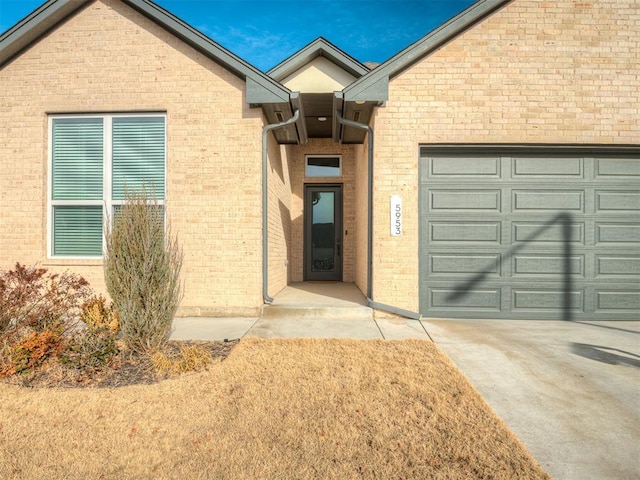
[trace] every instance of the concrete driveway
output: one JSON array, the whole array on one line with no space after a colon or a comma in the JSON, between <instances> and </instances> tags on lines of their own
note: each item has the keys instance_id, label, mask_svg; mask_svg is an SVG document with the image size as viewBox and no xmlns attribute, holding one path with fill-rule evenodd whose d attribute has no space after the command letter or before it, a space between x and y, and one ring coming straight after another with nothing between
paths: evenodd
<instances>
[{"instance_id":1,"label":"concrete driveway","mask_svg":"<svg viewBox=\"0 0 640 480\"><path fill-rule=\"evenodd\" d=\"M550 475L559 480L614 479L640 479L640 322L635 322L476 320L424 320L423 324L435 342L468 377L494 410L511 428Z\"/></svg>"}]
</instances>

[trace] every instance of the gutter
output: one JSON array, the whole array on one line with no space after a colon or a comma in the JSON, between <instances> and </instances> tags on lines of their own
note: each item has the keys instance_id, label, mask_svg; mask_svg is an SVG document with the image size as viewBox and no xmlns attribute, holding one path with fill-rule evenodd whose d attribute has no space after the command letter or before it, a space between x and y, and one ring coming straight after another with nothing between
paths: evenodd
<instances>
[{"instance_id":1,"label":"gutter","mask_svg":"<svg viewBox=\"0 0 640 480\"><path fill-rule=\"evenodd\" d=\"M374 132L372 127L367 124L354 121L343 118L337 108L336 111L336 119L340 124L366 130L368 134L368 174L367 178L368 190L368 229L367 268L367 290L366 295L367 305L372 308L403 316L412 319L419 320L422 318L421 314L400 308L376 302L372 298L372 278L373 270L372 266L373 246L373 170Z\"/></svg>"},{"instance_id":2,"label":"gutter","mask_svg":"<svg viewBox=\"0 0 640 480\"><path fill-rule=\"evenodd\" d=\"M273 130L285 127L295 123L299 117L299 110L296 109L291 118L283 122L265 125L262 134L262 203L263 209L262 213L263 251L262 261L263 267L263 279L262 284L263 298L265 303L271 304L274 299L268 295L268 133Z\"/></svg>"}]
</instances>

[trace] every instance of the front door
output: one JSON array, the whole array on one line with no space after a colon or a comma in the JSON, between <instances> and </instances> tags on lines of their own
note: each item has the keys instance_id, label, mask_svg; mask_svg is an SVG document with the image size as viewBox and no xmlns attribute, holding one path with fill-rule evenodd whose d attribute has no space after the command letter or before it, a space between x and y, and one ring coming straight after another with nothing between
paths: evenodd
<instances>
[{"instance_id":1,"label":"front door","mask_svg":"<svg viewBox=\"0 0 640 480\"><path fill-rule=\"evenodd\" d=\"M335 281L342 281L342 185L305 185L304 212L305 231L304 240L304 281L324 280Z\"/></svg>"}]
</instances>

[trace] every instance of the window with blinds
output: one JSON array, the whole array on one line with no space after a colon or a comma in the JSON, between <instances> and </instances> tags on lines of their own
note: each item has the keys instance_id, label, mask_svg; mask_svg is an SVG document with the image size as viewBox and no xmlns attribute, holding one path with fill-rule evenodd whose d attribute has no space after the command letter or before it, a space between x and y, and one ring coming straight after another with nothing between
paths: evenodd
<instances>
[{"instance_id":1,"label":"window with blinds","mask_svg":"<svg viewBox=\"0 0 640 480\"><path fill-rule=\"evenodd\" d=\"M103 250L103 223L107 213L123 203L126 191L133 192L145 187L162 205L165 197L166 143L165 115L146 115L55 116L50 119L51 147L50 232L50 255L54 257L101 257Z\"/></svg>"}]
</instances>

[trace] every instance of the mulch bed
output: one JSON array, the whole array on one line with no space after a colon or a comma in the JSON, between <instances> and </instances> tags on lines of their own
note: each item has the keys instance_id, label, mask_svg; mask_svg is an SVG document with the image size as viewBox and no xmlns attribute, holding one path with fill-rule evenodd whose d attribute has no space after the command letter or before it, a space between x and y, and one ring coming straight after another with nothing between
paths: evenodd
<instances>
[{"instance_id":1,"label":"mulch bed","mask_svg":"<svg viewBox=\"0 0 640 480\"><path fill-rule=\"evenodd\" d=\"M56 363L50 363L37 370L26 375L13 375L0 380L5 383L34 388L111 388L142 384L151 384L180 375L158 372L154 370L148 356L125 350L120 352L109 364L99 368L91 369L87 368L83 369L66 368ZM178 355L181 347L194 345L206 350L211 354L212 360L224 360L240 340L227 341L169 341L163 350L169 357Z\"/></svg>"}]
</instances>

